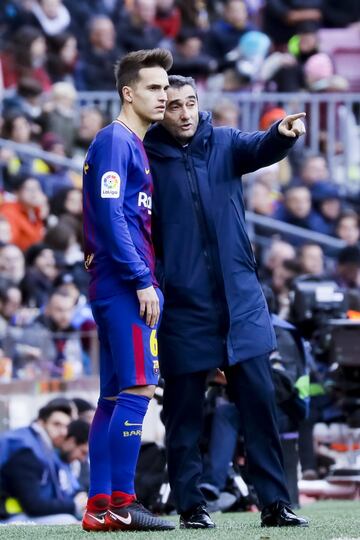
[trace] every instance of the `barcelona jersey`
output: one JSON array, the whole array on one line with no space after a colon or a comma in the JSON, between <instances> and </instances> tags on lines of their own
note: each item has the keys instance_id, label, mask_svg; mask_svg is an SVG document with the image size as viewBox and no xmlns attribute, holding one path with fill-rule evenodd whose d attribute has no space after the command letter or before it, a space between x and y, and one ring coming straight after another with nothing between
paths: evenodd
<instances>
[{"instance_id":1,"label":"barcelona jersey","mask_svg":"<svg viewBox=\"0 0 360 540\"><path fill-rule=\"evenodd\" d=\"M141 139L124 124L118 121L114 122L99 131L89 148L85 161L83 173L84 237L85 266L90 274L90 287L89 292L90 300L105 298L118 294L157 285L154 274L154 253L151 236L152 179L148 160Z\"/></svg>"}]
</instances>

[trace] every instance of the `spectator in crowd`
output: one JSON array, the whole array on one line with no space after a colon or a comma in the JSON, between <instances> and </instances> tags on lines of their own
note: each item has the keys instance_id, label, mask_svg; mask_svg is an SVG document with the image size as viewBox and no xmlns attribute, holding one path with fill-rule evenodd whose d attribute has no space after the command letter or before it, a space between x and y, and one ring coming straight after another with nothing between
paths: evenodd
<instances>
[{"instance_id":1,"label":"spectator in crowd","mask_svg":"<svg viewBox=\"0 0 360 540\"><path fill-rule=\"evenodd\" d=\"M69 496L61 483L61 479L68 478L68 467L62 463L54 449L60 449L65 443L71 419L72 411L70 405L65 403L60 404L46 405L40 409L38 417L30 426L13 430L2 435L0 443L3 447L1 474L6 496L4 506L2 510L2 517L7 518L5 522L18 521L34 521L38 523L57 524L65 524L76 523L81 516L86 502L86 496L81 491L74 496Z\"/></svg>"},{"instance_id":2,"label":"spectator in crowd","mask_svg":"<svg viewBox=\"0 0 360 540\"><path fill-rule=\"evenodd\" d=\"M243 0L227 0L224 5L223 18L215 22L211 27L207 36L207 40L206 51L221 64L223 64L225 55L236 47L244 33L252 29L252 27L248 22L248 14L246 4Z\"/></svg>"},{"instance_id":3,"label":"spectator in crowd","mask_svg":"<svg viewBox=\"0 0 360 540\"><path fill-rule=\"evenodd\" d=\"M272 197L272 193L271 189L266 182L260 180L254 182L250 188L250 193L248 199L248 209L258 214L270 217L273 213L274 209L274 201Z\"/></svg>"},{"instance_id":4,"label":"spectator in crowd","mask_svg":"<svg viewBox=\"0 0 360 540\"><path fill-rule=\"evenodd\" d=\"M91 0L83 1L63 0L63 2L71 14L71 19L70 30L77 38L79 44L79 48L82 52L86 48L87 44L84 34L84 21L89 21L92 17L100 15L108 17L112 20L115 28L118 28L118 23L126 8L125 6L129 2L122 0Z\"/></svg>"},{"instance_id":5,"label":"spectator in crowd","mask_svg":"<svg viewBox=\"0 0 360 540\"><path fill-rule=\"evenodd\" d=\"M42 202L43 194L39 181L31 177L23 177L18 184L16 194L18 200L3 203L0 207L0 212L8 220L11 227L12 237L12 242L22 250L26 250L32 245L41 241L44 235L44 227L42 219L40 215L40 206Z\"/></svg>"},{"instance_id":6,"label":"spectator in crowd","mask_svg":"<svg viewBox=\"0 0 360 540\"><path fill-rule=\"evenodd\" d=\"M208 30L210 23L210 8L209 3L202 0L181 0L178 2L181 13L182 19L182 27L185 28L189 27L192 28L196 28L204 31Z\"/></svg>"},{"instance_id":7,"label":"spectator in crowd","mask_svg":"<svg viewBox=\"0 0 360 540\"><path fill-rule=\"evenodd\" d=\"M59 483L62 490L68 497L74 498L79 492L86 493L82 481L86 478L80 478L82 465L87 462L89 449L88 446L88 440L90 425L87 421L78 418L72 421L68 427L66 436L58 451L61 465L61 474L59 474Z\"/></svg>"},{"instance_id":8,"label":"spectator in crowd","mask_svg":"<svg viewBox=\"0 0 360 540\"><path fill-rule=\"evenodd\" d=\"M47 37L55 36L68 29L70 22L70 15L68 10L63 4L62 0L36 0L31 3L31 12L33 17L29 22L39 28L43 33Z\"/></svg>"},{"instance_id":9,"label":"spectator in crowd","mask_svg":"<svg viewBox=\"0 0 360 540\"><path fill-rule=\"evenodd\" d=\"M80 289L75 275L70 272L64 272L58 276L55 281L55 288L62 294L73 297L74 309L71 325L77 330L88 332L95 328L94 320L89 303L86 297ZM89 352L90 346L90 336L86 336L83 340L83 345L86 344L85 350Z\"/></svg>"},{"instance_id":10,"label":"spectator in crowd","mask_svg":"<svg viewBox=\"0 0 360 540\"><path fill-rule=\"evenodd\" d=\"M185 76L194 76L196 79L203 78L216 71L217 65L217 61L212 58L207 54L202 51L203 46L201 37L198 31L194 29L183 29L177 36L174 41L174 48L172 52L174 60L170 73L179 74Z\"/></svg>"},{"instance_id":11,"label":"spectator in crowd","mask_svg":"<svg viewBox=\"0 0 360 540\"><path fill-rule=\"evenodd\" d=\"M320 154L311 155L305 156L300 172L300 177L299 179L301 184L305 185L308 189L312 190L317 183L330 180L330 175L326 160L324 156Z\"/></svg>"},{"instance_id":12,"label":"spectator in crowd","mask_svg":"<svg viewBox=\"0 0 360 540\"><path fill-rule=\"evenodd\" d=\"M77 82L79 90L97 91L102 90L113 90L114 81L113 66L121 54L121 49L116 49L116 37L114 25L111 19L104 15L98 15L90 19L88 27L88 43L84 50L81 52L78 71L77 72Z\"/></svg>"},{"instance_id":13,"label":"spectator in crowd","mask_svg":"<svg viewBox=\"0 0 360 540\"><path fill-rule=\"evenodd\" d=\"M283 262L287 260L294 260L296 256L296 251L292 244L279 239L276 239L271 242L264 255L264 258L260 274L262 281L269 283L275 270L282 266Z\"/></svg>"},{"instance_id":14,"label":"spectator in crowd","mask_svg":"<svg viewBox=\"0 0 360 540\"><path fill-rule=\"evenodd\" d=\"M0 276L11 281L17 285L21 282L25 274L25 260L23 252L16 245L12 244L8 244L0 247Z\"/></svg>"},{"instance_id":15,"label":"spectator in crowd","mask_svg":"<svg viewBox=\"0 0 360 540\"><path fill-rule=\"evenodd\" d=\"M323 0L267 0L264 13L264 29L277 47L285 46L292 36L300 32L304 26L308 29L311 25L315 31L320 27L323 15L322 11L323 5Z\"/></svg>"},{"instance_id":16,"label":"spectator in crowd","mask_svg":"<svg viewBox=\"0 0 360 540\"><path fill-rule=\"evenodd\" d=\"M263 68L263 77L268 83L270 89L275 84L276 90L280 92L298 92L306 87L304 75L304 64L310 57L318 52L318 41L317 34L314 30L313 25L309 25L308 29L305 25L300 33L295 34L289 41L288 46L288 51L282 53L278 51L274 52L267 58Z\"/></svg>"},{"instance_id":17,"label":"spectator in crowd","mask_svg":"<svg viewBox=\"0 0 360 540\"><path fill-rule=\"evenodd\" d=\"M67 31L48 39L47 70L53 83L60 82L67 82L72 83L75 87L76 68L79 54L78 49L77 40L75 36Z\"/></svg>"},{"instance_id":18,"label":"spectator in crowd","mask_svg":"<svg viewBox=\"0 0 360 540\"><path fill-rule=\"evenodd\" d=\"M10 96L4 99L3 105L4 109L4 117L10 117L14 114L20 113L30 121L32 134L36 135L41 132L42 99L43 91L40 83L36 79L29 77L24 77L19 80L17 87Z\"/></svg>"},{"instance_id":19,"label":"spectator in crowd","mask_svg":"<svg viewBox=\"0 0 360 540\"><path fill-rule=\"evenodd\" d=\"M44 166L42 160L33 157L19 151L15 151L9 148L4 148L0 150L0 158L4 172L4 188L8 191L13 191L16 187L18 176L25 175L36 175L44 172ZM32 136L32 126L27 116L19 111L13 110L9 114L5 119L2 128L2 137L16 143L26 145L33 145Z\"/></svg>"},{"instance_id":20,"label":"spectator in crowd","mask_svg":"<svg viewBox=\"0 0 360 540\"><path fill-rule=\"evenodd\" d=\"M69 215L77 219L80 225L82 224L82 193L80 189L73 187L65 187L58 191L51 199L51 214L59 219L63 216Z\"/></svg>"},{"instance_id":21,"label":"spectator in crowd","mask_svg":"<svg viewBox=\"0 0 360 540\"><path fill-rule=\"evenodd\" d=\"M69 379L76 378L83 373L88 360L83 353L80 338L71 322L74 315L74 300L72 296L58 290L55 290L50 296L43 313L37 317L31 325L32 332L36 332L39 329L49 331L51 335L54 351L54 359L51 366L51 376Z\"/></svg>"},{"instance_id":22,"label":"spectator in crowd","mask_svg":"<svg viewBox=\"0 0 360 540\"><path fill-rule=\"evenodd\" d=\"M173 39L177 37L180 31L181 27L181 13L179 7L176 5L175 0L157 0L156 5L156 11L155 24L162 32L165 37Z\"/></svg>"},{"instance_id":23,"label":"spectator in crowd","mask_svg":"<svg viewBox=\"0 0 360 540\"><path fill-rule=\"evenodd\" d=\"M119 46L125 49L126 52L143 49L150 49L158 47L163 37L161 29L155 24L156 10L156 0L133 0L131 9L129 9L129 13L122 18L117 28Z\"/></svg>"},{"instance_id":24,"label":"spectator in crowd","mask_svg":"<svg viewBox=\"0 0 360 540\"><path fill-rule=\"evenodd\" d=\"M2 346L3 339L7 333L8 325L12 323L14 318L16 315L22 304L22 297L20 289L14 284L8 280L1 279L0 282L0 345Z\"/></svg>"},{"instance_id":25,"label":"spectator in crowd","mask_svg":"<svg viewBox=\"0 0 360 540\"><path fill-rule=\"evenodd\" d=\"M76 405L78 419L80 419L88 423L90 425L92 421L95 413L96 408L93 403L90 402L84 399L79 397L76 397L71 400Z\"/></svg>"},{"instance_id":26,"label":"spectator in crowd","mask_svg":"<svg viewBox=\"0 0 360 540\"><path fill-rule=\"evenodd\" d=\"M336 235L345 242L348 246L359 245L360 239L360 231L359 218L358 214L354 211L350 209L343 212L339 217L336 227Z\"/></svg>"},{"instance_id":27,"label":"spectator in crowd","mask_svg":"<svg viewBox=\"0 0 360 540\"><path fill-rule=\"evenodd\" d=\"M69 215L63 215L56 225L49 227L45 234L44 241L46 243L56 252L61 255L64 267L65 266L71 267L78 263L82 264L83 268L83 253L81 245L81 239L82 235L81 226L78 219Z\"/></svg>"},{"instance_id":28,"label":"spectator in crowd","mask_svg":"<svg viewBox=\"0 0 360 540\"><path fill-rule=\"evenodd\" d=\"M56 134L62 139L65 149L67 155L71 155L73 146L75 140L77 111L75 106L77 97L77 93L73 85L68 82L58 82L53 85L50 99L44 107L44 113L43 120L45 132L51 132Z\"/></svg>"},{"instance_id":29,"label":"spectator in crowd","mask_svg":"<svg viewBox=\"0 0 360 540\"><path fill-rule=\"evenodd\" d=\"M239 127L240 109L238 105L231 100L227 98L222 98L216 103L212 109L212 120L213 126L225 126L232 127L238 129Z\"/></svg>"},{"instance_id":30,"label":"spectator in crowd","mask_svg":"<svg viewBox=\"0 0 360 540\"><path fill-rule=\"evenodd\" d=\"M321 222L318 231L331 236L335 236L336 230L336 225L341 213L342 208L341 199L338 187L334 183L328 182L318 182L313 187L311 191L312 196L313 206L320 218Z\"/></svg>"},{"instance_id":31,"label":"spectator in crowd","mask_svg":"<svg viewBox=\"0 0 360 540\"><path fill-rule=\"evenodd\" d=\"M42 162L43 173L37 175L43 191L48 198L54 197L57 193L63 189L69 189L73 187L78 175L69 170L66 166L51 162L44 159ZM47 132L42 137L41 142L43 150L61 157L65 158L65 144L63 139L55 133Z\"/></svg>"},{"instance_id":32,"label":"spectator in crowd","mask_svg":"<svg viewBox=\"0 0 360 540\"><path fill-rule=\"evenodd\" d=\"M320 276L324 274L325 266L324 253L320 245L315 242L310 241L305 243L298 248L297 255L297 259L299 263L301 273L316 276Z\"/></svg>"},{"instance_id":33,"label":"spectator in crowd","mask_svg":"<svg viewBox=\"0 0 360 540\"><path fill-rule=\"evenodd\" d=\"M79 123L76 135L75 148L72 150L75 157L79 156L79 159L84 160L88 147L98 131L103 127L104 127L105 121L103 114L97 107L85 107L80 110Z\"/></svg>"},{"instance_id":34,"label":"spectator in crowd","mask_svg":"<svg viewBox=\"0 0 360 540\"><path fill-rule=\"evenodd\" d=\"M47 303L49 296L53 288L54 281L58 273L54 253L46 244L33 244L26 252L26 264L27 268L24 278L21 283L21 288L23 295L23 301L26 306L41 308Z\"/></svg>"},{"instance_id":35,"label":"spectator in crowd","mask_svg":"<svg viewBox=\"0 0 360 540\"><path fill-rule=\"evenodd\" d=\"M44 91L49 91L51 87L51 82L48 74L45 69L46 59L46 42L40 30L30 26L24 26L19 28L15 34L13 35L6 51L0 55L0 63L2 67L2 75L5 88L16 88L20 79L24 77L29 77L38 81Z\"/></svg>"},{"instance_id":36,"label":"spectator in crowd","mask_svg":"<svg viewBox=\"0 0 360 540\"><path fill-rule=\"evenodd\" d=\"M337 259L337 265L334 278L340 286L349 289L355 289L360 290L360 247L353 245L343 248L339 253Z\"/></svg>"},{"instance_id":37,"label":"spectator in crowd","mask_svg":"<svg viewBox=\"0 0 360 540\"><path fill-rule=\"evenodd\" d=\"M296 184L289 184L284 191L284 199L283 204L278 207L273 216L276 219L278 219L286 223L310 230L319 230L321 224L319 216L312 210L311 193L307 187ZM292 241L293 244L298 244L299 240L293 236Z\"/></svg>"},{"instance_id":38,"label":"spectator in crowd","mask_svg":"<svg viewBox=\"0 0 360 540\"><path fill-rule=\"evenodd\" d=\"M283 260L282 263L274 268L271 280L269 284L274 294L275 302L276 305L275 310L276 314L283 319L287 320L290 316L290 292L292 283L295 278L301 274L300 264L295 260Z\"/></svg>"}]
</instances>

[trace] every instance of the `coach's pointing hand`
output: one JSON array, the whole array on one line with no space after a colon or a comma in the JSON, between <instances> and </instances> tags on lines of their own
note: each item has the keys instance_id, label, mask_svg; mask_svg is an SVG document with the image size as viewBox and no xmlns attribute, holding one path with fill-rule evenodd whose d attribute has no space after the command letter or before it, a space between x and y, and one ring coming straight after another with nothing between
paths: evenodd
<instances>
[{"instance_id":1,"label":"coach's pointing hand","mask_svg":"<svg viewBox=\"0 0 360 540\"><path fill-rule=\"evenodd\" d=\"M137 290L137 294L140 305L140 315L141 319L145 314L145 321L148 326L153 327L158 323L160 315L160 305L158 296L153 286L143 289Z\"/></svg>"},{"instance_id":2,"label":"coach's pointing hand","mask_svg":"<svg viewBox=\"0 0 360 540\"><path fill-rule=\"evenodd\" d=\"M285 136L290 137L299 137L305 134L306 132L305 126L302 120L307 114L303 112L297 114L289 115L284 118L283 119L278 126L279 133Z\"/></svg>"}]
</instances>

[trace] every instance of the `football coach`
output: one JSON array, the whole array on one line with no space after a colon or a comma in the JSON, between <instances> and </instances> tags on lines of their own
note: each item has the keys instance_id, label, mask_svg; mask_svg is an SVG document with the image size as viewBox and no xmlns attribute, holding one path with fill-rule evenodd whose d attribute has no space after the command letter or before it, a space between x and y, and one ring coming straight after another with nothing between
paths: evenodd
<instances>
[{"instance_id":1,"label":"football coach","mask_svg":"<svg viewBox=\"0 0 360 540\"><path fill-rule=\"evenodd\" d=\"M262 526L308 526L307 520L294 514L290 507L283 466L283 460L276 420L274 391L268 354L277 346L263 293L258 280L255 259L245 226L245 214L241 178L245 174L283 159L299 137L304 134L303 113L287 116L265 132L246 133L232 128L212 126L210 114L199 111L195 82L191 77L169 76L168 102L164 119L150 129L144 140L154 182L153 210L154 216L153 235L165 301L159 336L159 352L161 372L165 380L164 413L169 478L182 528L210 528L215 526L206 509L205 500L198 486L202 475L202 461L198 444L202 432L203 406L207 376L210 370L218 367L226 373L229 394L241 413L249 475L258 495L262 510L261 521Z\"/></svg>"}]
</instances>

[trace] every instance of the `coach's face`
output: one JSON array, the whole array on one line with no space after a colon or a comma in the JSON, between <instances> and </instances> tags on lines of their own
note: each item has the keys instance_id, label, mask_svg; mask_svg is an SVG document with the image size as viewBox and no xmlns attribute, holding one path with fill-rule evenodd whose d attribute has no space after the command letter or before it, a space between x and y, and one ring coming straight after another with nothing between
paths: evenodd
<instances>
[{"instance_id":1,"label":"coach's face","mask_svg":"<svg viewBox=\"0 0 360 540\"><path fill-rule=\"evenodd\" d=\"M167 91L168 100L164 119L161 123L172 135L177 140L182 144L187 144L194 135L197 129L199 121L199 113L197 96L193 88L189 85L186 85L180 88L169 87Z\"/></svg>"},{"instance_id":2,"label":"coach's face","mask_svg":"<svg viewBox=\"0 0 360 540\"><path fill-rule=\"evenodd\" d=\"M168 76L166 71L161 67L140 68L138 81L128 89L125 99L129 101L137 115L144 119L147 122L154 122L162 120L164 116L167 99L166 91L168 87Z\"/></svg>"}]
</instances>

